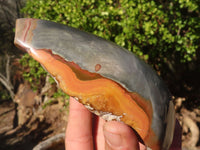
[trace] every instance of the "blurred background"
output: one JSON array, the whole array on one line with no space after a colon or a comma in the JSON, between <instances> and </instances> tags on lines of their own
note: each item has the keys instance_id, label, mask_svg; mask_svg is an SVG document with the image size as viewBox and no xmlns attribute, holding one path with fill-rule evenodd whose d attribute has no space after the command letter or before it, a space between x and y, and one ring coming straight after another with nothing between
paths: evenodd
<instances>
[{"instance_id":1,"label":"blurred background","mask_svg":"<svg viewBox=\"0 0 200 150\"><path fill-rule=\"evenodd\" d=\"M38 146L42 141L49 141L53 143L51 148L45 149L64 149L63 142L65 127L67 123L68 109L68 102L69 96L65 94L59 89L54 81L43 69L40 65L26 54L15 47L13 43L14 39L15 23L15 19L23 17L36 18L49 20L77 28L94 34L114 42L136 54L147 63L153 67L162 78L172 93L176 111L176 115L183 129L182 136L182 145L185 150L195 150L200 149L200 135L199 131L200 125L200 0L194 0L117 0L36 0L0 0L0 150L23 150L40 149L41 144Z\"/></svg>"}]
</instances>

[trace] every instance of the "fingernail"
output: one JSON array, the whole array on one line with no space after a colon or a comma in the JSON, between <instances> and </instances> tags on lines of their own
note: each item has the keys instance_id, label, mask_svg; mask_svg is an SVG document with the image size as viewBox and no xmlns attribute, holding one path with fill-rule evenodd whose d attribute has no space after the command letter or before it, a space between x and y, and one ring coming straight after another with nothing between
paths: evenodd
<instances>
[{"instance_id":1,"label":"fingernail","mask_svg":"<svg viewBox=\"0 0 200 150\"><path fill-rule=\"evenodd\" d=\"M118 147L122 145L122 139L121 135L112 133L105 130L104 129L104 133L105 139L108 145L112 147Z\"/></svg>"}]
</instances>

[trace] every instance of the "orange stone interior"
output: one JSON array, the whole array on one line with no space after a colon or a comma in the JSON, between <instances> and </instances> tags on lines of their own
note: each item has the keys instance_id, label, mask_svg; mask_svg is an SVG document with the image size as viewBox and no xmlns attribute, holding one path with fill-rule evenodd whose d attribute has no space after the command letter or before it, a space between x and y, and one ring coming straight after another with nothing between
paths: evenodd
<instances>
[{"instance_id":1,"label":"orange stone interior","mask_svg":"<svg viewBox=\"0 0 200 150\"><path fill-rule=\"evenodd\" d=\"M152 112L152 107L150 101L146 100L136 93L129 92L123 87L117 83L100 75L96 73L92 73L86 70L81 69L78 65L73 62L67 62L61 57L57 55L52 54L51 50L36 50L32 49L28 50L29 54L36 60L41 63L44 68L56 79L61 89L70 96L77 97L81 103L85 105L89 105L93 108L98 111L108 112L114 114L112 115L121 116L120 120L127 124L137 131L137 132L141 137L147 145L153 145L158 144L156 137L152 139L153 131L151 130Z\"/></svg>"}]
</instances>

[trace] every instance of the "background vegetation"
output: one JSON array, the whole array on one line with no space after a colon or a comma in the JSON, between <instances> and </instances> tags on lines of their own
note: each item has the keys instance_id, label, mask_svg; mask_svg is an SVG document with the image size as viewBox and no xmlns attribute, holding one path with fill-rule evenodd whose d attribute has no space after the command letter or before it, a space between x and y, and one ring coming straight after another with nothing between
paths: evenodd
<instances>
[{"instance_id":1,"label":"background vegetation","mask_svg":"<svg viewBox=\"0 0 200 150\"><path fill-rule=\"evenodd\" d=\"M93 0L74 0L76 1L62 0L57 1L51 0L42 0L38 1L28 0L27 5L22 11L30 17L54 21L60 23L64 24L90 32L107 39L115 42L120 45L137 54L150 62L150 63L159 65L160 69L162 69L162 64L173 65L176 63L185 63L195 58L197 49L199 48L200 30L199 12L200 8L198 1L194 0L188 0L187 2L183 0L164 1L154 0L130 0L101 0L97 1Z\"/></svg>"}]
</instances>

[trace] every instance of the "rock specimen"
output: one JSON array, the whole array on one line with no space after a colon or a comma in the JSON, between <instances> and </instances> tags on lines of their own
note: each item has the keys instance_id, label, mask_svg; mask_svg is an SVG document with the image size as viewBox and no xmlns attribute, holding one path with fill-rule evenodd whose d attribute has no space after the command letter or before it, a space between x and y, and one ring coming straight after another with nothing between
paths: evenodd
<instances>
[{"instance_id":1,"label":"rock specimen","mask_svg":"<svg viewBox=\"0 0 200 150\"><path fill-rule=\"evenodd\" d=\"M55 79L63 91L76 99L92 112L107 120L113 120L122 121L133 128L140 136L144 141L146 145L154 150L167 150L171 143L173 137L174 125L174 110L169 91L158 76L151 68L132 53L120 47L113 43L91 34L76 29L52 22L36 19L18 19L16 23L15 45L24 50L25 50L47 70Z\"/></svg>"}]
</instances>

